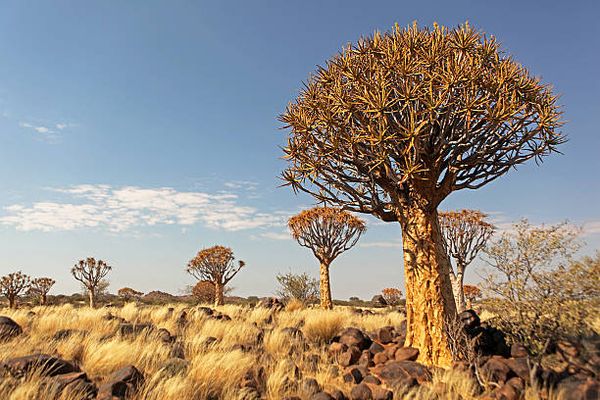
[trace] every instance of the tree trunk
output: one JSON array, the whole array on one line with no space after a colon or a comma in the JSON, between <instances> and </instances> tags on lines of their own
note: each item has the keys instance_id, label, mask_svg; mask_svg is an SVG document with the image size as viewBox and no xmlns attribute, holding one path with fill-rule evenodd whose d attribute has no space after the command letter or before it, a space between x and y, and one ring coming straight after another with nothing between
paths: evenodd
<instances>
[{"instance_id":1,"label":"tree trunk","mask_svg":"<svg viewBox=\"0 0 600 400\"><path fill-rule=\"evenodd\" d=\"M16 296L10 295L8 297L7 295L9 302L9 308L12 309L17 309L16 298Z\"/></svg>"},{"instance_id":2,"label":"tree trunk","mask_svg":"<svg viewBox=\"0 0 600 400\"><path fill-rule=\"evenodd\" d=\"M402 229L406 290L406 305L407 333L405 345L414 347L420 350L418 361L425 364L446 367L451 365L452 359L445 325L449 318L455 317L456 311L449 274L451 265L444 247L436 210L413 204L412 206L403 208L399 217Z\"/></svg>"},{"instance_id":3,"label":"tree trunk","mask_svg":"<svg viewBox=\"0 0 600 400\"><path fill-rule=\"evenodd\" d=\"M95 308L96 306L96 301L95 290L93 289L88 289L89 299L89 304L90 308Z\"/></svg>"},{"instance_id":4,"label":"tree trunk","mask_svg":"<svg viewBox=\"0 0 600 400\"><path fill-rule=\"evenodd\" d=\"M224 289L223 285L219 283L215 283L215 307L218 306L224 305Z\"/></svg>"},{"instance_id":5,"label":"tree trunk","mask_svg":"<svg viewBox=\"0 0 600 400\"><path fill-rule=\"evenodd\" d=\"M321 261L320 268L320 304L322 309L327 309L329 310L333 308L333 303L332 303L330 283L329 274L329 264Z\"/></svg>"},{"instance_id":6,"label":"tree trunk","mask_svg":"<svg viewBox=\"0 0 600 400\"><path fill-rule=\"evenodd\" d=\"M44 294L41 294L41 305L44 306L46 305L47 301L47 296L44 292Z\"/></svg>"},{"instance_id":7,"label":"tree trunk","mask_svg":"<svg viewBox=\"0 0 600 400\"><path fill-rule=\"evenodd\" d=\"M455 275L450 273L450 276L454 298L455 300L457 312L463 312L466 308L466 303L464 293L463 283L464 279L464 274L460 272Z\"/></svg>"}]
</instances>

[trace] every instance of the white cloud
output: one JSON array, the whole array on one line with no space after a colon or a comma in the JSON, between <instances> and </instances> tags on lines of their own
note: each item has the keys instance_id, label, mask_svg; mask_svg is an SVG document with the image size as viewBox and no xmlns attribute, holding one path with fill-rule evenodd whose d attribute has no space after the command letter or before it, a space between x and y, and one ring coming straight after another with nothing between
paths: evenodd
<instances>
[{"instance_id":1,"label":"white cloud","mask_svg":"<svg viewBox=\"0 0 600 400\"><path fill-rule=\"evenodd\" d=\"M175 225L187 226L199 224L212 228L230 231L281 226L285 220L284 213L263 213L254 208L238 204L238 196L234 194L215 194L200 192L181 192L169 187L157 188L145 188L130 186L115 188L108 185L80 185L54 190L67 196L66 202L37 202L29 206L18 204L8 206L4 208L6 215L0 217L0 224L8 225L24 231L39 230L43 231L68 230L87 228L103 228L117 232L123 231L136 227L163 225Z\"/></svg>"},{"instance_id":2,"label":"white cloud","mask_svg":"<svg viewBox=\"0 0 600 400\"><path fill-rule=\"evenodd\" d=\"M275 240L291 240L292 238L289 232L265 232L260 235L260 237Z\"/></svg>"},{"instance_id":3,"label":"white cloud","mask_svg":"<svg viewBox=\"0 0 600 400\"><path fill-rule=\"evenodd\" d=\"M588 221L583 224L583 235L586 236L591 235L600 234L600 221Z\"/></svg>"},{"instance_id":4,"label":"white cloud","mask_svg":"<svg viewBox=\"0 0 600 400\"><path fill-rule=\"evenodd\" d=\"M54 133L51 129L45 126L40 126L42 125L37 126L26 122L21 122L19 125L22 127L32 129L39 133L43 134Z\"/></svg>"}]
</instances>

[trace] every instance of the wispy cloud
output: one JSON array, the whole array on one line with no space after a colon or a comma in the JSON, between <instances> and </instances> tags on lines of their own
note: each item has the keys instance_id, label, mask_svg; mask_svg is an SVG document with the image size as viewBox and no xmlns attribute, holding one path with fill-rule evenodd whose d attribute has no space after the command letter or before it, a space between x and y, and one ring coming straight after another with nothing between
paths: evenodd
<instances>
[{"instance_id":1,"label":"wispy cloud","mask_svg":"<svg viewBox=\"0 0 600 400\"><path fill-rule=\"evenodd\" d=\"M73 126L74 125L70 123L62 122L50 125L42 124L36 124L28 122L20 122L19 125L20 127L32 130L39 134L39 136L41 139L53 142L57 141L60 137L60 131L62 131Z\"/></svg>"},{"instance_id":2,"label":"wispy cloud","mask_svg":"<svg viewBox=\"0 0 600 400\"><path fill-rule=\"evenodd\" d=\"M400 240L395 240L391 241L383 241L371 242L359 243L359 247L368 248L399 248L403 245L402 244Z\"/></svg>"},{"instance_id":3,"label":"wispy cloud","mask_svg":"<svg viewBox=\"0 0 600 400\"><path fill-rule=\"evenodd\" d=\"M264 238L274 240L291 240L292 238L289 232L265 232L260 235L261 238Z\"/></svg>"},{"instance_id":4,"label":"wispy cloud","mask_svg":"<svg viewBox=\"0 0 600 400\"><path fill-rule=\"evenodd\" d=\"M211 228L233 231L281 226L285 220L285 213L278 212L270 213L261 212L255 208L241 205L237 194L214 194L203 192L186 192L167 187L157 188L146 188L131 186L116 188L109 185L78 185L66 188L53 189L66 197L65 202L36 202L30 205L16 204L4 208L5 215L0 215L0 224L12 226L19 230L27 231L38 230L42 231L71 230L90 228L101 228L117 232L139 227L161 225L175 225L187 226L198 224Z\"/></svg>"}]
</instances>

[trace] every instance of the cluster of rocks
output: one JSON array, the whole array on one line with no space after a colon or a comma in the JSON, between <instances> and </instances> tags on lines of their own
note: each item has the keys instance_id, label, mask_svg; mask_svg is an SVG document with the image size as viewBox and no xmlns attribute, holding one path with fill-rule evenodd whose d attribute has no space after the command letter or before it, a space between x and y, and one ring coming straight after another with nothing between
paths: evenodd
<instances>
[{"instance_id":1,"label":"cluster of rocks","mask_svg":"<svg viewBox=\"0 0 600 400\"><path fill-rule=\"evenodd\" d=\"M256 305L256 307L258 307L267 308L275 311L279 311L285 309L285 305L282 301L275 297L270 297L268 298L264 298L259 301Z\"/></svg>"},{"instance_id":2,"label":"cluster of rocks","mask_svg":"<svg viewBox=\"0 0 600 400\"><path fill-rule=\"evenodd\" d=\"M137 390L144 381L143 375L132 365L126 366L116 371L111 375L97 384L91 381L85 372L81 371L79 367L74 364L60 358L45 354L34 354L7 360L0 365L0 369L4 375L9 375L16 379L20 379L34 372L42 378L42 385L50 397L57 397L66 392L71 395L76 395L79 399L112 400L120 400L125 399Z\"/></svg>"}]
</instances>

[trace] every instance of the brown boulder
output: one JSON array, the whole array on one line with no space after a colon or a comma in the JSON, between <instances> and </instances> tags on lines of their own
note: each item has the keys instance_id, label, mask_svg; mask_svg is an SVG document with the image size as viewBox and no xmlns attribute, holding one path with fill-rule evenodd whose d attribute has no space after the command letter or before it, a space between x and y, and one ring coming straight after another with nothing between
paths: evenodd
<instances>
[{"instance_id":1,"label":"brown boulder","mask_svg":"<svg viewBox=\"0 0 600 400\"><path fill-rule=\"evenodd\" d=\"M510 352L511 357L516 358L520 358L529 356L529 353L526 347L521 343L515 343L511 345Z\"/></svg>"},{"instance_id":2,"label":"brown boulder","mask_svg":"<svg viewBox=\"0 0 600 400\"><path fill-rule=\"evenodd\" d=\"M144 381L144 377L133 365L129 365L113 373L100 387L98 393L97 400L113 400L114 398L123 399L129 394L135 392Z\"/></svg>"},{"instance_id":3,"label":"brown boulder","mask_svg":"<svg viewBox=\"0 0 600 400\"><path fill-rule=\"evenodd\" d=\"M15 321L8 317L0 316L0 341L7 341L23 333L22 329Z\"/></svg>"},{"instance_id":4,"label":"brown boulder","mask_svg":"<svg viewBox=\"0 0 600 400\"><path fill-rule=\"evenodd\" d=\"M374 368L373 371L378 377L391 386L413 386L417 382L420 384L431 381L432 377L431 371L425 366L413 361L391 361L382 366Z\"/></svg>"},{"instance_id":5,"label":"brown boulder","mask_svg":"<svg viewBox=\"0 0 600 400\"><path fill-rule=\"evenodd\" d=\"M338 356L338 363L342 366L347 367L351 365L356 364L362 354L359 348L355 346L350 346L347 350Z\"/></svg>"},{"instance_id":6,"label":"brown boulder","mask_svg":"<svg viewBox=\"0 0 600 400\"><path fill-rule=\"evenodd\" d=\"M373 400L372 392L370 388L367 384L363 383L354 386L351 391L350 395L350 399L353 400Z\"/></svg>"},{"instance_id":7,"label":"brown boulder","mask_svg":"<svg viewBox=\"0 0 600 400\"><path fill-rule=\"evenodd\" d=\"M35 370L38 373L43 376L53 376L75 372L79 372L79 368L76 366L62 359L44 354L35 354L11 359L3 363L3 369L13 376L13 377L20 378Z\"/></svg>"},{"instance_id":8,"label":"brown boulder","mask_svg":"<svg viewBox=\"0 0 600 400\"><path fill-rule=\"evenodd\" d=\"M381 352L374 355L376 356L373 357L373 361L376 365L385 364L388 360L388 358L385 352Z\"/></svg>"},{"instance_id":9,"label":"brown boulder","mask_svg":"<svg viewBox=\"0 0 600 400\"><path fill-rule=\"evenodd\" d=\"M381 327L377 332L377 336L379 341L383 344L387 344L392 342L396 335L396 334L393 327L391 326Z\"/></svg>"},{"instance_id":10,"label":"brown boulder","mask_svg":"<svg viewBox=\"0 0 600 400\"><path fill-rule=\"evenodd\" d=\"M600 381L590 377L584 379L574 376L561 380L557 390L559 397L562 395L570 400L595 400L600 399Z\"/></svg>"},{"instance_id":11,"label":"brown boulder","mask_svg":"<svg viewBox=\"0 0 600 400\"><path fill-rule=\"evenodd\" d=\"M356 328L346 328L340 335L339 342L345 344L350 347L351 346L357 346L361 351L369 348L372 342L363 332Z\"/></svg>"},{"instance_id":12,"label":"brown boulder","mask_svg":"<svg viewBox=\"0 0 600 400\"><path fill-rule=\"evenodd\" d=\"M394 357L396 361L414 361L418 358L419 352L419 350L415 348L411 347L403 347L401 348L400 348L395 352Z\"/></svg>"},{"instance_id":13,"label":"brown boulder","mask_svg":"<svg viewBox=\"0 0 600 400\"><path fill-rule=\"evenodd\" d=\"M344 382L359 384L362 380L363 382L363 375L359 368L353 367L351 368L350 368L343 374L343 378Z\"/></svg>"},{"instance_id":14,"label":"brown boulder","mask_svg":"<svg viewBox=\"0 0 600 400\"><path fill-rule=\"evenodd\" d=\"M485 379L492 382L502 385L507 382L509 378L513 375L513 373L506 363L503 357L496 356L492 356L481 368L482 373Z\"/></svg>"}]
</instances>

